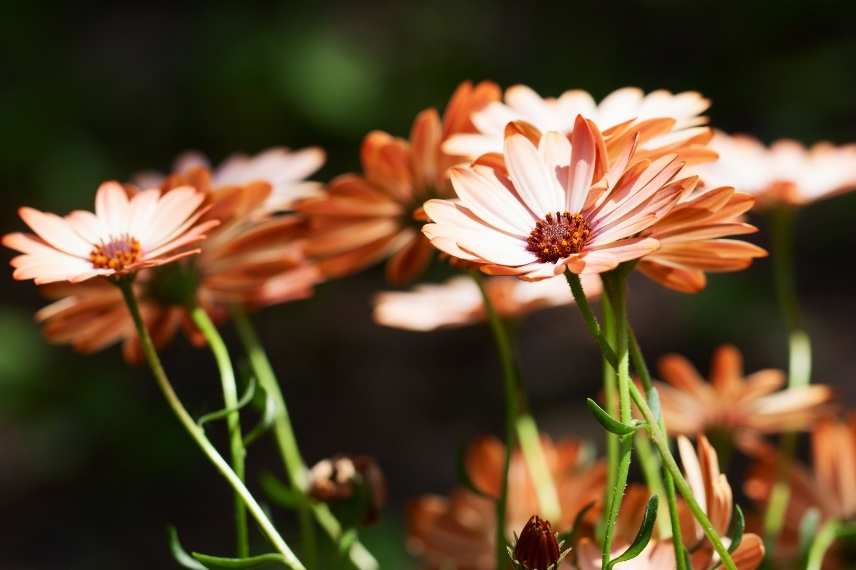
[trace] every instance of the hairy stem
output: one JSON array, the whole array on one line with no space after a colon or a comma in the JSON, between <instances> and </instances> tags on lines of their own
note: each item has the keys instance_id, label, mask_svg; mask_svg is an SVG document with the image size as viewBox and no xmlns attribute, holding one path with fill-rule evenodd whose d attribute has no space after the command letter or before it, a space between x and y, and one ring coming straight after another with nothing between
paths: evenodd
<instances>
[{"instance_id":1,"label":"hairy stem","mask_svg":"<svg viewBox=\"0 0 856 570\"><path fill-rule=\"evenodd\" d=\"M304 566L285 542L253 496L241 480L206 437L203 430L196 423L187 411L175 391L164 370L149 333L142 318L137 300L133 292L130 279L117 282L122 292L138 333L144 355L167 402L182 425L200 449L245 503L250 513L278 552L282 554L285 564L294 570L306 570Z\"/></svg>"},{"instance_id":2,"label":"hairy stem","mask_svg":"<svg viewBox=\"0 0 856 570\"><path fill-rule=\"evenodd\" d=\"M614 365L610 363L606 356L602 356L603 390L607 412L613 417L618 417L617 373ZM607 484L604 490L604 505L608 504L609 494L615 483L619 459L619 438L617 434L606 431L607 479ZM605 338L611 347L615 347L616 339L616 328L614 314L608 292L604 290L602 297L603 329ZM596 319L592 314L591 319Z\"/></svg>"},{"instance_id":3,"label":"hairy stem","mask_svg":"<svg viewBox=\"0 0 856 570\"><path fill-rule=\"evenodd\" d=\"M250 363L251 368L259 384L274 401L278 410L272 427L285 470L292 488L310 502L306 496L307 469L299 449L284 396L268 357L245 310L237 305L230 308L233 321ZM337 519L325 504L314 503L310 508L316 522L334 542L341 545L348 538ZM359 541L355 540L348 549L348 555L352 564L360 570L377 570L380 564ZM311 552L310 557L315 558L315 528L304 508L298 513L302 539L306 550Z\"/></svg>"},{"instance_id":4,"label":"hairy stem","mask_svg":"<svg viewBox=\"0 0 856 570\"><path fill-rule=\"evenodd\" d=\"M625 297L625 277L619 272L604 275L604 286L608 291L608 298L612 305L615 324L615 351L618 363L617 372L618 400L619 420L628 425L632 420L631 401L629 391L630 384L629 367L628 333ZM602 567L607 568L610 561L616 525L629 473L632 456L632 436L619 437L618 462L614 480L609 489L606 506L606 518L602 548Z\"/></svg>"},{"instance_id":5,"label":"hairy stem","mask_svg":"<svg viewBox=\"0 0 856 570\"><path fill-rule=\"evenodd\" d=\"M666 468L672 477L678 490L721 559L723 566L729 570L737 570L732 558L717 532L703 509L695 498L689 485L685 479L672 455L666 433L661 428L657 417L649 406L647 401L635 385L631 383L630 392L634 402L648 424L648 429L655 444L658 448Z\"/></svg>"},{"instance_id":6,"label":"hairy stem","mask_svg":"<svg viewBox=\"0 0 856 570\"><path fill-rule=\"evenodd\" d=\"M243 481L245 480L245 464L246 452L243 442L238 405L238 394L234 372L228 350L219 333L207 314L200 306L192 306L190 310L191 318L205 338L213 354L220 372L225 408L233 410L226 416L226 420L229 436L232 468L237 476ZM236 535L237 553L238 558L248 557L249 553L249 542L246 507L240 495L236 492L234 496L234 511Z\"/></svg>"},{"instance_id":7,"label":"hairy stem","mask_svg":"<svg viewBox=\"0 0 856 570\"><path fill-rule=\"evenodd\" d=\"M672 540L675 556L677 570L689 570L684 555L684 548L674 478L668 470L663 469L662 485L666 496ZM649 401L658 399L646 361L637 341L634 331L630 327L629 334L631 358ZM657 417L659 429L665 434L666 430L664 419L658 410ZM662 515L658 517L658 521L663 519Z\"/></svg>"}]
</instances>

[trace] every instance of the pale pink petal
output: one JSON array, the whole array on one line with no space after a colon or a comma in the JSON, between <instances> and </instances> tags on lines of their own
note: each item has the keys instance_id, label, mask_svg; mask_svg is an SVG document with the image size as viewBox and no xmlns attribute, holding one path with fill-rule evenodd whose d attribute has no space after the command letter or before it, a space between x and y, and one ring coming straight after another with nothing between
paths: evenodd
<instances>
[{"instance_id":1,"label":"pale pink petal","mask_svg":"<svg viewBox=\"0 0 856 570\"><path fill-rule=\"evenodd\" d=\"M104 223L96 216L92 212L80 210L76 210L64 217L71 227L84 239L92 244L97 244L109 238L110 232Z\"/></svg>"},{"instance_id":2,"label":"pale pink petal","mask_svg":"<svg viewBox=\"0 0 856 570\"><path fill-rule=\"evenodd\" d=\"M92 244L83 239L69 224L66 220L53 214L46 213L30 208L24 207L19 210L19 214L25 223L31 227L38 236L54 247L67 253L80 257L87 257L92 249Z\"/></svg>"},{"instance_id":3,"label":"pale pink petal","mask_svg":"<svg viewBox=\"0 0 856 570\"><path fill-rule=\"evenodd\" d=\"M137 239L139 235L147 233L154 221L160 196L160 192L155 189L150 189L137 194L131 199L130 206L130 219L129 234Z\"/></svg>"},{"instance_id":4,"label":"pale pink petal","mask_svg":"<svg viewBox=\"0 0 856 570\"><path fill-rule=\"evenodd\" d=\"M566 135L554 131L550 131L543 135L539 143L539 152L546 169L548 186L545 190L549 190L550 211L559 212L567 210L566 205L566 189L568 185L569 169L569 162L571 158L571 145Z\"/></svg>"},{"instance_id":5,"label":"pale pink petal","mask_svg":"<svg viewBox=\"0 0 856 570\"><path fill-rule=\"evenodd\" d=\"M528 236L535 224L535 218L518 199L497 177L495 171L489 168L476 165L477 166L454 167L449 171L451 180L457 194L465 206L487 223L510 234L521 237Z\"/></svg>"},{"instance_id":6,"label":"pale pink petal","mask_svg":"<svg viewBox=\"0 0 856 570\"><path fill-rule=\"evenodd\" d=\"M581 212L588 196L588 191L593 182L596 154L595 140L588 124L582 116L577 116L571 139L572 153L570 161L570 171L568 181L566 201L566 211L573 213Z\"/></svg>"},{"instance_id":7,"label":"pale pink petal","mask_svg":"<svg viewBox=\"0 0 856 570\"><path fill-rule=\"evenodd\" d=\"M118 182L110 181L100 184L96 196L95 213L113 236L119 236L127 233L129 229L130 213L129 203L126 191Z\"/></svg>"},{"instance_id":8,"label":"pale pink petal","mask_svg":"<svg viewBox=\"0 0 856 570\"><path fill-rule=\"evenodd\" d=\"M556 213L551 200L546 170L535 147L524 135L515 134L505 139L505 159L507 167L515 188L525 203L539 219L545 217L547 213Z\"/></svg>"},{"instance_id":9,"label":"pale pink petal","mask_svg":"<svg viewBox=\"0 0 856 570\"><path fill-rule=\"evenodd\" d=\"M193 188L188 186L184 186L169 191L162 195L157 206L157 214L151 227L145 228L142 234L135 237L140 241L144 251L158 247L183 224L204 201L204 195Z\"/></svg>"}]
</instances>

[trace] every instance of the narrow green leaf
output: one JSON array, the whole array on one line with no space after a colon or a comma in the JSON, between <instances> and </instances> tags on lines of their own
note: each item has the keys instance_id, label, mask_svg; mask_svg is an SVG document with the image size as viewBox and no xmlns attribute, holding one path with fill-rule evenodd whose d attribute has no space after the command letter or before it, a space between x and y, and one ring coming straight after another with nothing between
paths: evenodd
<instances>
[{"instance_id":1,"label":"narrow green leaf","mask_svg":"<svg viewBox=\"0 0 856 570\"><path fill-rule=\"evenodd\" d=\"M244 437L244 445L247 447L268 431L273 425L279 411L276 401L266 392L264 392L264 407L262 416L258 424Z\"/></svg>"},{"instance_id":2,"label":"narrow green leaf","mask_svg":"<svg viewBox=\"0 0 856 570\"><path fill-rule=\"evenodd\" d=\"M625 424L615 419L604 410L591 398L587 398L587 405L594 415L596 420L608 431L620 435L628 435L633 433L638 429L638 425L631 425Z\"/></svg>"},{"instance_id":3,"label":"narrow green leaf","mask_svg":"<svg viewBox=\"0 0 856 570\"><path fill-rule=\"evenodd\" d=\"M271 553L243 558L235 558L219 557L195 552L191 555L208 568L252 568L264 564L274 562L279 562L288 568L288 565L283 555L275 553Z\"/></svg>"},{"instance_id":4,"label":"narrow green leaf","mask_svg":"<svg viewBox=\"0 0 856 570\"><path fill-rule=\"evenodd\" d=\"M741 509L740 506L735 504L734 510L727 534L731 542L731 543L728 549L729 553L733 553L739 546L743 538L745 526L745 518Z\"/></svg>"},{"instance_id":5,"label":"narrow green leaf","mask_svg":"<svg viewBox=\"0 0 856 570\"><path fill-rule=\"evenodd\" d=\"M173 526L167 526L167 532L168 544L171 553L176 562L181 566L192 570L207 570L203 565L188 554L181 544L178 535L176 528Z\"/></svg>"},{"instance_id":6,"label":"narrow green leaf","mask_svg":"<svg viewBox=\"0 0 856 570\"><path fill-rule=\"evenodd\" d=\"M497 498L486 493L477 487L472 480L466 467L466 450L463 448L459 448L457 456L456 468L458 481L462 485L468 490L481 497L495 502Z\"/></svg>"},{"instance_id":7,"label":"narrow green leaf","mask_svg":"<svg viewBox=\"0 0 856 570\"><path fill-rule=\"evenodd\" d=\"M274 502L281 506L291 510L297 510L311 505L311 501L307 497L304 492L286 485L280 481L270 473L263 473L261 477L261 485L267 496Z\"/></svg>"},{"instance_id":8,"label":"narrow green leaf","mask_svg":"<svg viewBox=\"0 0 856 570\"><path fill-rule=\"evenodd\" d=\"M659 500L657 495L652 495L648 501L641 525L633 541L626 551L618 557L610 561L606 566L606 570L611 570L616 564L630 560L638 556L644 549L650 541L653 531L657 513Z\"/></svg>"},{"instance_id":9,"label":"narrow green leaf","mask_svg":"<svg viewBox=\"0 0 856 570\"><path fill-rule=\"evenodd\" d=\"M251 377L244 394L243 394L236 406L215 411L204 415L197 420L197 424L201 427L206 423L226 418L230 414L241 409L250 403L255 393L256 383L255 378Z\"/></svg>"}]
</instances>

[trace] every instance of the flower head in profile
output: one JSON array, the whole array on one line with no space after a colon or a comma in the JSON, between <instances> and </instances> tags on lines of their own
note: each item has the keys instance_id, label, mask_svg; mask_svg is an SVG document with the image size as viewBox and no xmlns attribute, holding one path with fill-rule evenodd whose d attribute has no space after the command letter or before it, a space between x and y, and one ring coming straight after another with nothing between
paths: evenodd
<instances>
[{"instance_id":1,"label":"flower head in profile","mask_svg":"<svg viewBox=\"0 0 856 570\"><path fill-rule=\"evenodd\" d=\"M657 250L641 259L637 267L645 275L668 288L685 293L694 293L703 289L707 284L706 272L732 272L747 268L755 258L767 256L767 252L758 246L732 237L756 232L756 227L743 221L743 214L753 207L754 199L749 195L735 192L733 188L721 187L698 193L681 202L669 213L645 231L644 235L657 239L660 245Z\"/></svg>"},{"instance_id":2,"label":"flower head in profile","mask_svg":"<svg viewBox=\"0 0 856 570\"><path fill-rule=\"evenodd\" d=\"M347 515L360 525L369 525L377 522L380 512L386 501L387 490L385 478L380 468L372 457L361 455L353 456L339 455L319 462L313 466L309 472L309 484L308 493L313 499L327 503L341 511L347 511Z\"/></svg>"},{"instance_id":3,"label":"flower head in profile","mask_svg":"<svg viewBox=\"0 0 856 570\"><path fill-rule=\"evenodd\" d=\"M759 206L766 207L780 204L800 206L850 190L856 189L856 144L837 146L823 142L808 148L793 140L780 140L768 147L752 137L744 135L728 135L718 131L709 145L720 157L716 162L698 166L697 172L707 186L730 185L757 198Z\"/></svg>"},{"instance_id":4,"label":"flower head in profile","mask_svg":"<svg viewBox=\"0 0 856 570\"><path fill-rule=\"evenodd\" d=\"M417 499L408 506L406 525L408 547L424 562L424 567L433 570L454 567L460 570L494 570L496 561L494 546L496 526L494 499L499 496L504 460L505 445L494 438L481 438L470 447L465 458L465 467L472 483L484 496L463 488L456 489L447 497L430 495ZM589 453L581 442L569 439L555 443L542 435L541 444L558 493L561 510L560 521L554 521L556 529L568 529L578 514L591 503L602 498L606 477L605 463L601 462L592 463ZM517 449L513 452L509 475L509 490L506 522L508 535L521 530L534 514L540 514L536 493L521 451ZM585 524L592 527L596 508L586 515Z\"/></svg>"},{"instance_id":5,"label":"flower head in profile","mask_svg":"<svg viewBox=\"0 0 856 570\"><path fill-rule=\"evenodd\" d=\"M486 317L482 296L477 284L470 277L458 276L440 284L422 284L409 291L389 291L378 294L374 300L374 320L381 325L408 330L423 331L463 326L483 321ZM499 316L508 318L521 316L539 309L571 304L573 300L566 281L561 277L531 283L512 278L494 277L484 280L484 288ZM597 298L603 289L598 275L583 276L583 288L590 298Z\"/></svg>"},{"instance_id":6,"label":"flower head in profile","mask_svg":"<svg viewBox=\"0 0 856 570\"><path fill-rule=\"evenodd\" d=\"M421 209L422 203L432 197L450 195L447 168L460 161L458 157L442 152L441 144L454 132L471 129L469 117L472 112L498 97L498 87L489 81L474 85L465 81L453 94L442 120L434 109L423 110L414 121L408 141L380 131L373 131L364 138L361 150L362 173L341 175L327 184L325 196L304 200L297 205L298 210L309 216L312 229L306 251L318 261L318 266L326 277L338 277L354 273L388 257L387 276L390 282L398 284L410 281L422 271L430 260L431 247L418 230L424 220Z\"/></svg>"},{"instance_id":7,"label":"flower head in profile","mask_svg":"<svg viewBox=\"0 0 856 570\"><path fill-rule=\"evenodd\" d=\"M799 547L800 527L809 510L816 510L822 520L856 521L856 414L851 413L844 419L826 419L817 423L811 433L811 466L791 461L788 476L791 491L789 501L784 516L775 554L784 558L796 553ZM754 460L744 483L744 490L748 497L758 503L761 512L765 512L774 484L778 479L782 463L778 450L765 442L760 442L751 452ZM838 557L831 552L828 557L831 567L836 567L831 560Z\"/></svg>"},{"instance_id":8,"label":"flower head in profile","mask_svg":"<svg viewBox=\"0 0 856 570\"><path fill-rule=\"evenodd\" d=\"M508 126L503 155L486 155L471 165L452 167L451 178L458 200L431 200L423 206L431 222L422 229L434 246L456 258L481 265L482 271L493 274L516 275L527 280L540 280L559 275L567 269L580 275L609 271L623 262L638 259L655 251L659 245L658 240L641 234L666 215L695 184L696 178L676 179L683 165L673 154L654 159L635 159L635 143L626 143L621 159L611 165L606 164L602 137L592 123L578 116L570 138L558 132L539 133L528 125L512 123Z\"/></svg>"},{"instance_id":9,"label":"flower head in profile","mask_svg":"<svg viewBox=\"0 0 856 570\"><path fill-rule=\"evenodd\" d=\"M640 89L629 87L617 89L597 104L589 93L581 90L569 90L557 98L544 98L525 85L515 85L506 90L503 102L493 102L473 115L472 122L478 132L457 134L449 139L444 147L448 152L475 158L487 153L503 151L505 126L511 121L524 121L543 132L553 131L570 136L574 126L574 117L581 115L595 124L604 134L608 149L617 151L629 136L639 135L640 156L653 159L668 153L677 153L684 162L693 163L715 159L715 154L705 147L712 134L710 129L704 126L708 119L701 115L710 105L709 101L696 92L671 93L662 89L646 94ZM610 157L614 157L616 152L610 152Z\"/></svg>"},{"instance_id":10,"label":"flower head in profile","mask_svg":"<svg viewBox=\"0 0 856 570\"><path fill-rule=\"evenodd\" d=\"M733 516L734 506L732 490L725 475L721 473L716 452L704 436L699 436L696 449L686 437L680 436L677 441L684 473L694 498L711 521L713 528L726 545L730 546L727 534ZM694 570L705 570L716 566L718 557L701 528L685 507L684 503L678 503L684 544L690 553L690 567ZM649 493L647 489L634 485L622 502L622 507L616 527L616 542L613 556L617 556L629 546L640 523L640 516ZM672 540L657 538L651 541L637 557L622 564L621 567L636 570L672 570L677 568ZM763 542L758 535L746 533L732 554L733 561L739 570L754 570L759 567L764 557ZM579 570L593 570L601 567L601 549L591 540L586 538L580 541L577 550L577 561Z\"/></svg>"},{"instance_id":11,"label":"flower head in profile","mask_svg":"<svg viewBox=\"0 0 856 570\"><path fill-rule=\"evenodd\" d=\"M100 186L96 195L95 213L79 210L62 217L27 207L20 209L19 215L35 234L14 233L4 236L3 245L23 253L12 260L13 278L21 280L33 279L37 285L64 281L76 283L96 277L121 277L166 264L201 251L192 247L206 237L204 233L217 225L217 220L200 221L206 210L202 207L206 196L190 187L179 187L168 192L152 189L140 192L130 198L124 188L116 182L106 182Z\"/></svg>"},{"instance_id":12,"label":"flower head in profile","mask_svg":"<svg viewBox=\"0 0 856 570\"><path fill-rule=\"evenodd\" d=\"M825 411L825 406L831 398L831 390L825 386L816 384L779 390L786 384L783 371L768 369L744 376L741 354L734 346L724 344L714 352L711 362L710 381L706 383L692 364L681 355L665 355L659 362L660 376L666 383L658 382L663 414L669 431L674 434L699 435L711 430L724 430L747 436L808 429Z\"/></svg>"}]
</instances>

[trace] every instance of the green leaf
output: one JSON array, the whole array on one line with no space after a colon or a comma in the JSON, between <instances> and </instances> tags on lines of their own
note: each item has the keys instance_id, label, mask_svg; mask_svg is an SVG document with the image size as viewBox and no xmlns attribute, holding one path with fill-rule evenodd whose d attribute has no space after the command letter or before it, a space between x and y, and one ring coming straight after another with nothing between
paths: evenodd
<instances>
[{"instance_id":1,"label":"green leaf","mask_svg":"<svg viewBox=\"0 0 856 570\"><path fill-rule=\"evenodd\" d=\"M262 389L264 396L264 406L262 416L259 422L244 438L244 445L247 447L268 431L273 425L279 411L276 401L267 392Z\"/></svg>"},{"instance_id":2,"label":"green leaf","mask_svg":"<svg viewBox=\"0 0 856 570\"><path fill-rule=\"evenodd\" d=\"M625 424L613 418L609 413L604 410L591 398L587 398L587 405L594 415L596 420L608 431L620 435L628 435L633 433L639 429L639 425L631 425Z\"/></svg>"},{"instance_id":3,"label":"green leaf","mask_svg":"<svg viewBox=\"0 0 856 570\"><path fill-rule=\"evenodd\" d=\"M310 499L300 490L284 484L270 473L263 473L261 477L261 485L266 494L272 501L283 507L293 510L297 510L311 505Z\"/></svg>"},{"instance_id":4,"label":"green leaf","mask_svg":"<svg viewBox=\"0 0 856 570\"><path fill-rule=\"evenodd\" d=\"M611 570L616 564L630 560L638 556L644 549L650 541L653 531L657 513L659 500L657 495L652 495L648 501L641 525L633 541L626 551L618 557L610 561L606 566L606 570Z\"/></svg>"},{"instance_id":5,"label":"green leaf","mask_svg":"<svg viewBox=\"0 0 856 570\"><path fill-rule=\"evenodd\" d=\"M230 408L226 408L213 412L204 415L197 420L197 424L201 427L205 424L209 422L226 418L230 414L243 408L251 401L255 393L256 382L254 377L251 377L245 392L241 397L236 406Z\"/></svg>"},{"instance_id":6,"label":"green leaf","mask_svg":"<svg viewBox=\"0 0 856 570\"><path fill-rule=\"evenodd\" d=\"M188 554L179 541L177 530L174 526L167 526L167 535L170 552L177 563L183 567L193 570L208 570L202 564Z\"/></svg>"},{"instance_id":7,"label":"green leaf","mask_svg":"<svg viewBox=\"0 0 856 570\"><path fill-rule=\"evenodd\" d=\"M457 455L457 463L456 467L457 475L460 484L464 486L468 490L481 497L493 501L497 501L496 497L492 496L478 488L472 480L466 467L466 452L464 448L460 448Z\"/></svg>"},{"instance_id":8,"label":"green leaf","mask_svg":"<svg viewBox=\"0 0 856 570\"><path fill-rule=\"evenodd\" d=\"M284 556L276 553L269 553L243 558L234 558L220 557L194 552L192 555L195 559L204 564L206 568L252 568L264 564L272 562L278 562L283 564L284 566L289 567Z\"/></svg>"},{"instance_id":9,"label":"green leaf","mask_svg":"<svg viewBox=\"0 0 856 570\"><path fill-rule=\"evenodd\" d=\"M575 544L582 530L582 525L585 517L590 510L595 506L596 502L595 499L585 505L577 514L570 529L564 533L560 533L558 537L559 542L571 545Z\"/></svg>"},{"instance_id":10,"label":"green leaf","mask_svg":"<svg viewBox=\"0 0 856 570\"><path fill-rule=\"evenodd\" d=\"M728 536L731 541L728 551L729 553L733 553L739 546L743 538L745 526L745 518L739 505L735 505L734 512L729 527Z\"/></svg>"}]
</instances>

